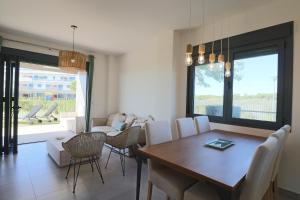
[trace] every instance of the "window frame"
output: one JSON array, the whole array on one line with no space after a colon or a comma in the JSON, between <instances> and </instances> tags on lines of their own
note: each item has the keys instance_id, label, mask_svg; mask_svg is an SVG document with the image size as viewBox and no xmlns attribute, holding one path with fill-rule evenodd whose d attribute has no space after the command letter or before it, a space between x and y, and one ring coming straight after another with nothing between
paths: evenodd
<instances>
[{"instance_id":1,"label":"window frame","mask_svg":"<svg viewBox=\"0 0 300 200\"><path fill-rule=\"evenodd\" d=\"M291 124L292 112L293 63L293 22L286 23L266 28L235 36L230 37L230 54L229 58L232 65L231 72L232 76L229 78L224 78L223 114L223 117L215 116L209 116L210 121L218 123L242 126L275 130L286 124ZM266 55L275 50L278 54L278 69L277 92L277 99L276 122L246 119L236 118L232 118L233 89L234 79L234 59L240 59L239 55L248 58L255 56ZM187 90L186 117L193 117L201 115L199 114L194 114L194 95L195 67L199 65L197 64L198 52L198 46L194 46L192 55L193 59L193 64L187 68ZM227 37L223 39L223 54L227 56ZM205 44L206 48L206 61L211 48L212 42ZM215 42L215 52L217 55L220 51L220 40Z\"/></svg>"}]
</instances>

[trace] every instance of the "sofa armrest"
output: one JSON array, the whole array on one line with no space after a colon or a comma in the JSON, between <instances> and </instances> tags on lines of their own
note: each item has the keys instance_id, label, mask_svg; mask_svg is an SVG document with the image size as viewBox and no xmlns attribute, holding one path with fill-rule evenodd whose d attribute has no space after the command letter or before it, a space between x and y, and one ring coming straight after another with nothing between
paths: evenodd
<instances>
[{"instance_id":1,"label":"sofa armrest","mask_svg":"<svg viewBox=\"0 0 300 200\"><path fill-rule=\"evenodd\" d=\"M92 127L99 126L105 126L107 122L107 118L92 118Z\"/></svg>"}]
</instances>

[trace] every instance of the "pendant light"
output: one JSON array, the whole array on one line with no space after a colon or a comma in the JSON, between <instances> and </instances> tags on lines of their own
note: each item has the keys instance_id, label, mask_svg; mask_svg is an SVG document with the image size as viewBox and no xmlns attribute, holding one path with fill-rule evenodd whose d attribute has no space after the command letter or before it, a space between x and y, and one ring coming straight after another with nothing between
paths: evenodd
<instances>
[{"instance_id":1,"label":"pendant light","mask_svg":"<svg viewBox=\"0 0 300 200\"><path fill-rule=\"evenodd\" d=\"M230 55L229 52L230 49L229 44L229 40L230 40L228 36L228 49L227 54L228 52L227 58L227 62L225 64L225 77L228 78L231 76L231 64L229 60L230 59L229 56Z\"/></svg>"},{"instance_id":2,"label":"pendant light","mask_svg":"<svg viewBox=\"0 0 300 200\"><path fill-rule=\"evenodd\" d=\"M202 43L199 45L198 52L199 56L198 54L198 63L200 64L204 64L205 62L205 45L203 44L204 32L204 22L205 12L204 14L205 10L205 0L202 0L202 37L201 35L202 39Z\"/></svg>"},{"instance_id":3,"label":"pendant light","mask_svg":"<svg viewBox=\"0 0 300 200\"><path fill-rule=\"evenodd\" d=\"M85 71L86 69L86 56L83 54L75 51L75 43L74 41L75 31L78 27L74 25L70 25L73 30L73 47L72 51L67 50L63 50L59 52L59 68L63 70L64 71L72 73L76 73L79 71Z\"/></svg>"},{"instance_id":4,"label":"pendant light","mask_svg":"<svg viewBox=\"0 0 300 200\"><path fill-rule=\"evenodd\" d=\"M188 66L192 65L193 61L192 56L193 47L192 44L188 43L190 44L187 44L186 49L186 55L185 60L186 66ZM189 0L189 20L188 18L189 22L188 20L189 25L189 29L191 29L191 0Z\"/></svg>"},{"instance_id":5,"label":"pendant light","mask_svg":"<svg viewBox=\"0 0 300 200\"><path fill-rule=\"evenodd\" d=\"M222 38L221 41L220 40L221 44L220 54L218 56L218 64L220 69L224 68L224 58L223 51Z\"/></svg>"},{"instance_id":6,"label":"pendant light","mask_svg":"<svg viewBox=\"0 0 300 200\"><path fill-rule=\"evenodd\" d=\"M214 53L214 40L212 43L212 50L210 54L209 55L209 68L212 69L213 69L215 61L216 61L216 55Z\"/></svg>"}]
</instances>

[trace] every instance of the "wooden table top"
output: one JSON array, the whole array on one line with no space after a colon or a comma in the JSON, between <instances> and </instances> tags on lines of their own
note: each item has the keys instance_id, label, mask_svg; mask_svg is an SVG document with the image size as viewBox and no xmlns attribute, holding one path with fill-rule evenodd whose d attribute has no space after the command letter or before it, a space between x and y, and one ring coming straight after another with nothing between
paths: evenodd
<instances>
[{"instance_id":1,"label":"wooden table top","mask_svg":"<svg viewBox=\"0 0 300 200\"><path fill-rule=\"evenodd\" d=\"M242 183L250 165L253 156L258 145L265 141L266 138L241 134L219 130L213 130L206 133L169 142L145 147L139 149L138 153L146 157L159 162L184 174L188 175L196 179L202 180L203 178L218 185L227 190L235 190ZM220 150L210 148L205 146L206 143L218 138L230 140L234 142L234 145L222 151Z\"/></svg>"}]
</instances>

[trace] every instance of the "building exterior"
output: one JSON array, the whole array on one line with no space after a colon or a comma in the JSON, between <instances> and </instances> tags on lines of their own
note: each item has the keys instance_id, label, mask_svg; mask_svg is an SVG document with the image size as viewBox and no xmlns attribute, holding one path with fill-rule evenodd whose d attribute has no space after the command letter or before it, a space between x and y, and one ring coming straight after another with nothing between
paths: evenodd
<instances>
[{"instance_id":1,"label":"building exterior","mask_svg":"<svg viewBox=\"0 0 300 200\"><path fill-rule=\"evenodd\" d=\"M25 68L21 68L20 70L19 93L20 97L31 98L45 98L46 100L65 99L76 99L76 75L59 72L36 70Z\"/></svg>"}]
</instances>

